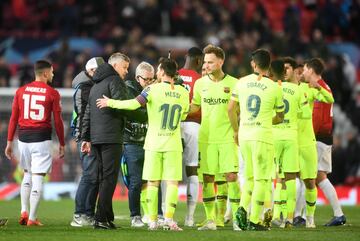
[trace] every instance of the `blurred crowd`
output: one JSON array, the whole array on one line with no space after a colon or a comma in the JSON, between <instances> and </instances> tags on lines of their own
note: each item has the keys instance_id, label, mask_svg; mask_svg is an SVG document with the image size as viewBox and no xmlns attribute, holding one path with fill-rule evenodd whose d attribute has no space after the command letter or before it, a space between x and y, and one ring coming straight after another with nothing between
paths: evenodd
<instances>
[{"instance_id":1,"label":"blurred crowd","mask_svg":"<svg viewBox=\"0 0 360 241\"><path fill-rule=\"evenodd\" d=\"M311 57L321 57L325 60L327 69L323 77L333 90L336 103L358 129L360 128L360 93L359 66L355 66L346 55L333 54L328 47L329 43L350 41L359 47L360 43L360 15L360 0L187 0L102 0L47 0L43 1L29 0L2 0L0 4L0 38L12 37L23 38L38 38L40 42L45 39L63 39L60 47L45 57L51 60L55 67L54 86L70 88L73 77L83 69L86 62L91 57L89 51L77 52L69 47L68 38L76 36L95 38L103 46L102 57L106 60L113 52L120 51L131 57L129 78L133 77L134 69L140 61L147 61L155 65L159 57L167 54L168 49L163 49L155 44L157 36L181 36L192 37L198 46L204 46L209 43L219 45L226 52L225 72L237 77L250 73L250 53L260 47L269 49L275 57L282 56L292 56L300 63ZM334 172L334 178L338 178L338 183L350 182L348 176L356 176L360 160L360 146L356 129L350 128L345 135L345 145L339 136L335 136L334 151ZM0 56L0 87L17 86L31 81L33 77L32 64L24 53L23 61L19 65L13 66L8 65L5 58ZM179 52L174 54L181 67L183 62L183 53ZM348 158L344 160L344 152ZM335 168L338 164L342 168Z\"/></svg>"}]
</instances>

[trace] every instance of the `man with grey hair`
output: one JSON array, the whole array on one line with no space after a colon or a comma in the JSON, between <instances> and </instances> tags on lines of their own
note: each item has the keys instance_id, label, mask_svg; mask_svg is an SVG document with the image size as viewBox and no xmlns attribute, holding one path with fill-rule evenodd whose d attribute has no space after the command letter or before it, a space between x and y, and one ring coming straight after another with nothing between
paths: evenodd
<instances>
[{"instance_id":1,"label":"man with grey hair","mask_svg":"<svg viewBox=\"0 0 360 241\"><path fill-rule=\"evenodd\" d=\"M147 120L141 121L136 120L136 118L128 118L125 126L124 143L124 153L123 160L127 167L127 174L123 173L125 177L125 183L129 189L128 194L129 206L131 221L131 227L139 228L145 226L141 218L140 207L141 202L144 212L145 218L147 214L146 193L146 182L142 181L142 176L144 160L144 151L143 147L147 129ZM145 87L154 81L154 69L152 65L146 62L142 62L136 67L135 76L135 80L127 80L125 83L128 89L129 95L132 99L140 94ZM139 109L146 114L146 108L143 107Z\"/></svg>"},{"instance_id":2,"label":"man with grey hair","mask_svg":"<svg viewBox=\"0 0 360 241\"><path fill-rule=\"evenodd\" d=\"M94 228L99 229L113 229L117 227L113 224L114 216L112 205L112 199L118 177L120 162L120 158L122 155L124 137L123 135L126 119L134 115L138 115L138 113L108 109L102 111L96 107L96 99L100 98L104 95L108 96L113 99L121 100L125 100L129 98L128 92L124 82L124 79L128 71L130 60L126 55L119 53L115 53L109 57L108 63L101 64L96 70L93 79L95 83L90 92L88 104L86 109L81 132L81 141L82 139L81 152L88 153L94 151L99 166L98 170L99 192L95 217Z\"/></svg>"}]
</instances>

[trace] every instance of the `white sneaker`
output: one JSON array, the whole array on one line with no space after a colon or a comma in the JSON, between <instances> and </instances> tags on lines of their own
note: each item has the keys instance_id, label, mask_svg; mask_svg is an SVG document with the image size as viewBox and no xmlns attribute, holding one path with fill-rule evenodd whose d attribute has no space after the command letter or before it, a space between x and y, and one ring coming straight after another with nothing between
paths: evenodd
<instances>
[{"instance_id":1,"label":"white sneaker","mask_svg":"<svg viewBox=\"0 0 360 241\"><path fill-rule=\"evenodd\" d=\"M149 222L150 221L148 216L146 215L145 214L142 218L142 222L145 224L148 224Z\"/></svg>"},{"instance_id":2,"label":"white sneaker","mask_svg":"<svg viewBox=\"0 0 360 241\"><path fill-rule=\"evenodd\" d=\"M72 222L70 224L71 226L76 227L80 227L89 226L93 225L93 221L90 217L89 219L85 214L74 214Z\"/></svg>"},{"instance_id":3,"label":"white sneaker","mask_svg":"<svg viewBox=\"0 0 360 241\"><path fill-rule=\"evenodd\" d=\"M165 223L165 219L162 215L158 215L157 225L160 227L163 227Z\"/></svg>"},{"instance_id":4,"label":"white sneaker","mask_svg":"<svg viewBox=\"0 0 360 241\"><path fill-rule=\"evenodd\" d=\"M230 212L226 212L224 216L224 224L226 224L230 222L232 218L232 213Z\"/></svg>"},{"instance_id":5,"label":"white sneaker","mask_svg":"<svg viewBox=\"0 0 360 241\"><path fill-rule=\"evenodd\" d=\"M178 231L183 231L183 229L179 227L175 221L171 219L167 219L169 220L165 220L163 227L163 230Z\"/></svg>"},{"instance_id":6,"label":"white sneaker","mask_svg":"<svg viewBox=\"0 0 360 241\"><path fill-rule=\"evenodd\" d=\"M140 216L134 216L133 218L132 216L131 223L131 227L138 228L144 227L145 225L142 221Z\"/></svg>"},{"instance_id":7,"label":"white sneaker","mask_svg":"<svg viewBox=\"0 0 360 241\"><path fill-rule=\"evenodd\" d=\"M312 216L307 216L306 219L306 228L316 228L315 222L314 221L314 217Z\"/></svg>"},{"instance_id":8,"label":"white sneaker","mask_svg":"<svg viewBox=\"0 0 360 241\"><path fill-rule=\"evenodd\" d=\"M158 225L156 221L149 221L148 224L148 230L149 230L153 231L158 229Z\"/></svg>"},{"instance_id":9,"label":"white sneaker","mask_svg":"<svg viewBox=\"0 0 360 241\"><path fill-rule=\"evenodd\" d=\"M242 231L242 229L238 226L236 222L233 222L233 231Z\"/></svg>"},{"instance_id":10,"label":"white sneaker","mask_svg":"<svg viewBox=\"0 0 360 241\"><path fill-rule=\"evenodd\" d=\"M205 224L197 229L200 231L211 230L217 230L216 223L212 220L207 220Z\"/></svg>"},{"instance_id":11,"label":"white sneaker","mask_svg":"<svg viewBox=\"0 0 360 241\"><path fill-rule=\"evenodd\" d=\"M185 219L184 226L189 227L194 227L195 224L193 218L190 218L186 217Z\"/></svg>"}]
</instances>

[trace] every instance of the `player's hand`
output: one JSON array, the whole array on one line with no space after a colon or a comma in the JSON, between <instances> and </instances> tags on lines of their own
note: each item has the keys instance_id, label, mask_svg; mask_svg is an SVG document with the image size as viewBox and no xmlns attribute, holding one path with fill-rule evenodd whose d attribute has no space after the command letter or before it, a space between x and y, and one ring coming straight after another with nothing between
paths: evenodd
<instances>
[{"instance_id":1,"label":"player's hand","mask_svg":"<svg viewBox=\"0 0 360 241\"><path fill-rule=\"evenodd\" d=\"M96 100L96 104L99 109L100 107L100 109L108 106L108 102L109 98L107 96L103 95L103 98L100 98Z\"/></svg>"},{"instance_id":2,"label":"player's hand","mask_svg":"<svg viewBox=\"0 0 360 241\"><path fill-rule=\"evenodd\" d=\"M238 135L238 131L237 131L235 132L234 133L234 140L237 146L239 146Z\"/></svg>"},{"instance_id":3,"label":"player's hand","mask_svg":"<svg viewBox=\"0 0 360 241\"><path fill-rule=\"evenodd\" d=\"M65 146L63 146L59 145L59 158L63 158L65 153Z\"/></svg>"},{"instance_id":4,"label":"player's hand","mask_svg":"<svg viewBox=\"0 0 360 241\"><path fill-rule=\"evenodd\" d=\"M81 152L85 153L90 154L91 150L91 143L89 142L83 141L81 145Z\"/></svg>"},{"instance_id":5,"label":"player's hand","mask_svg":"<svg viewBox=\"0 0 360 241\"><path fill-rule=\"evenodd\" d=\"M13 154L12 143L11 141L7 141L7 145L5 149L5 154L8 159L11 160L13 159Z\"/></svg>"},{"instance_id":6,"label":"player's hand","mask_svg":"<svg viewBox=\"0 0 360 241\"><path fill-rule=\"evenodd\" d=\"M312 88L315 88L319 90L321 89L321 85L317 82L319 81L310 80L309 82L309 86Z\"/></svg>"}]
</instances>

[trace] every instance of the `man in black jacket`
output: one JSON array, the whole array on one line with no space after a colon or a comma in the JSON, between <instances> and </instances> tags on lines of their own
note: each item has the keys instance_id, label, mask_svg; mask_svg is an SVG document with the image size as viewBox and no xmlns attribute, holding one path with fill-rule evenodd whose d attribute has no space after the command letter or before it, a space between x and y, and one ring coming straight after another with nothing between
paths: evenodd
<instances>
[{"instance_id":1,"label":"man in black jacket","mask_svg":"<svg viewBox=\"0 0 360 241\"><path fill-rule=\"evenodd\" d=\"M98 170L99 186L99 194L95 219L94 228L107 229L113 229L117 227L113 224L114 216L112 205L112 199L118 177L120 159L122 152L123 135L125 124L125 113L120 111L108 108L99 110L96 106L96 99L104 97L103 95L109 96L113 99L123 100L128 99L128 94L127 89L123 80L128 72L130 60L126 55L119 53L115 53L109 57L108 62L98 67L93 77L95 84L90 92L89 99L84 118L81 138L82 142L81 151L89 153L92 148L95 152L99 166Z\"/></svg>"},{"instance_id":2,"label":"man in black jacket","mask_svg":"<svg viewBox=\"0 0 360 241\"><path fill-rule=\"evenodd\" d=\"M93 76L97 67L104 63L103 58L99 57L92 58L86 63L85 70L80 72L74 79L71 86L75 89L74 98L74 109L75 113L73 120L73 135L75 140L78 144L78 151L79 149L82 170L82 174L76 194L75 199L75 210L73 219L70 226L78 227L87 226L93 223L96 200L98 192L97 173L98 167L93 150L88 154L82 153L80 152L81 144L80 138L83 119L88 101L90 91L95 82L92 79Z\"/></svg>"}]
</instances>

